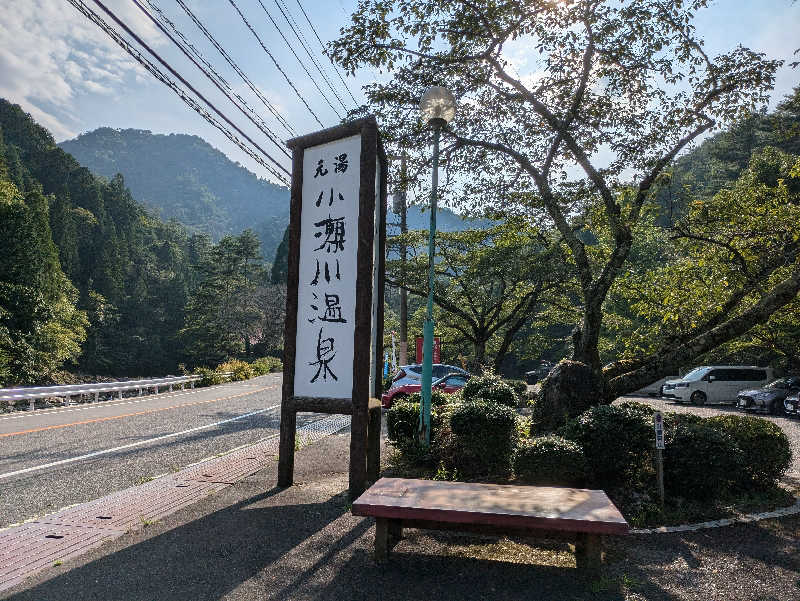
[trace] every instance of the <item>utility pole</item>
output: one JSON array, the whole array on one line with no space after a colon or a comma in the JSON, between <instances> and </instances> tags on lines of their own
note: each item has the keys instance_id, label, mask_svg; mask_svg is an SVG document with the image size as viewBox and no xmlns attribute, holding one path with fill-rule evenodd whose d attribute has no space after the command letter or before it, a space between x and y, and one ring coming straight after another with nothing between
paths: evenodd
<instances>
[{"instance_id":1,"label":"utility pole","mask_svg":"<svg viewBox=\"0 0 800 601\"><path fill-rule=\"evenodd\" d=\"M408 343L408 333L407 329L408 321L407 291L404 287L400 287L400 340L399 344L400 360L400 365L408 365L407 347ZM400 179L401 183L399 194L399 201L400 227L401 235L407 233L407 174L406 153L404 149L401 158L401 175ZM401 246L401 278L405 284L405 276L407 256L407 248L405 242Z\"/></svg>"}]
</instances>

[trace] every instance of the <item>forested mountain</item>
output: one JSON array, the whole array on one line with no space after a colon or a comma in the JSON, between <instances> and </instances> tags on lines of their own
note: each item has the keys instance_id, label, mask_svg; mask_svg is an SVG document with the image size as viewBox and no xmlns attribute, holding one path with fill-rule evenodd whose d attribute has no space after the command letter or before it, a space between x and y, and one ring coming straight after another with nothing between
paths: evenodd
<instances>
[{"instance_id":1,"label":"forested mountain","mask_svg":"<svg viewBox=\"0 0 800 601\"><path fill-rule=\"evenodd\" d=\"M258 177L237 163L232 162L221 152L197 136L178 134L160 135L146 130L101 128L58 144L94 173L110 179L120 172L136 200L157 211L162 220L175 219L191 231L208 233L215 242L225 235L236 235L248 228L253 229L261 240L261 254L271 262L288 221L289 190Z\"/></svg>"},{"instance_id":2,"label":"forested mountain","mask_svg":"<svg viewBox=\"0 0 800 601\"><path fill-rule=\"evenodd\" d=\"M753 114L721 132L709 138L696 148L675 161L669 182L659 187L656 200L659 207L659 221L661 225L670 225L684 214L689 200L694 197L710 198L721 189L735 181L746 167L755 151L771 146L794 155L800 154L800 87L796 87L792 95L784 99L773 113L762 112Z\"/></svg>"},{"instance_id":3,"label":"forested mountain","mask_svg":"<svg viewBox=\"0 0 800 601\"><path fill-rule=\"evenodd\" d=\"M266 339L272 325L263 323L267 314L272 321L279 312L274 308L263 310L277 296L264 286L267 278L253 231L245 230L240 236L225 236L214 246L207 234L189 234L181 224L162 222L135 201L121 175L108 180L97 177L54 143L53 137L18 106L0 99L0 348L0 385L50 382L65 360L70 368L93 374L144 376L174 373L183 360L191 367L279 347L279 343Z\"/></svg>"}]
</instances>

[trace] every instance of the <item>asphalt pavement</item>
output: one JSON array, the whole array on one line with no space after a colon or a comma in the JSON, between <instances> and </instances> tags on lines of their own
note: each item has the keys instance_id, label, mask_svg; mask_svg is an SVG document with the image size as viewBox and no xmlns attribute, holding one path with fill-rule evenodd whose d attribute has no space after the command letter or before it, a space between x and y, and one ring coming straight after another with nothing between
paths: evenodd
<instances>
[{"instance_id":1,"label":"asphalt pavement","mask_svg":"<svg viewBox=\"0 0 800 601\"><path fill-rule=\"evenodd\" d=\"M5 414L0 420L0 528L139 484L161 474L172 472L203 459L276 434L279 427L281 374L272 374L247 381L145 397L109 401L27 413Z\"/></svg>"}]
</instances>

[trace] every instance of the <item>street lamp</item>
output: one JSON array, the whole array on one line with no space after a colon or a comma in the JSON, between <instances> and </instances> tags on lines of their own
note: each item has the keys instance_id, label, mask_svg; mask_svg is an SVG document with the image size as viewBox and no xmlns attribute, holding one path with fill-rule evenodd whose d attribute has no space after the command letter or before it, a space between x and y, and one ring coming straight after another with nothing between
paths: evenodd
<instances>
[{"instance_id":1,"label":"street lamp","mask_svg":"<svg viewBox=\"0 0 800 601\"><path fill-rule=\"evenodd\" d=\"M426 317L423 330L423 359L421 389L421 400L419 430L420 441L427 445L430 443L432 364L434 330L433 313L434 283L434 263L437 205L439 146L441 128L447 125L455 116L456 102L451 92L443 87L435 86L428 89L421 99L420 106L423 120L433 128L434 138L430 225L428 251L429 286Z\"/></svg>"}]
</instances>

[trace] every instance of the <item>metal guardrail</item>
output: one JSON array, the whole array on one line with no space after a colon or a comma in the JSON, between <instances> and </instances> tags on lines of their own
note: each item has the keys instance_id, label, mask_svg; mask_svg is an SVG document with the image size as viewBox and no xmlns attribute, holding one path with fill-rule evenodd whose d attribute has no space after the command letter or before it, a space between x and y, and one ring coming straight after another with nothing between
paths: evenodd
<instances>
[{"instance_id":1,"label":"metal guardrail","mask_svg":"<svg viewBox=\"0 0 800 601\"><path fill-rule=\"evenodd\" d=\"M201 380L204 376L196 375L189 375L150 379L101 383L68 385L45 387L25 387L0 389L0 402L6 401L12 403L22 400L30 400L29 410L34 412L36 399L49 398L63 398L68 401L74 396L93 395L93 401L98 402L100 393L111 393L112 400L116 392L121 400L123 391L138 390L137 396L141 396L143 391L148 391L152 388L155 394L159 394L159 388L167 387L169 392L173 392L173 386L178 385L183 389L188 382L193 389L196 381ZM225 372L218 375L228 377L232 376L232 372Z\"/></svg>"}]
</instances>

